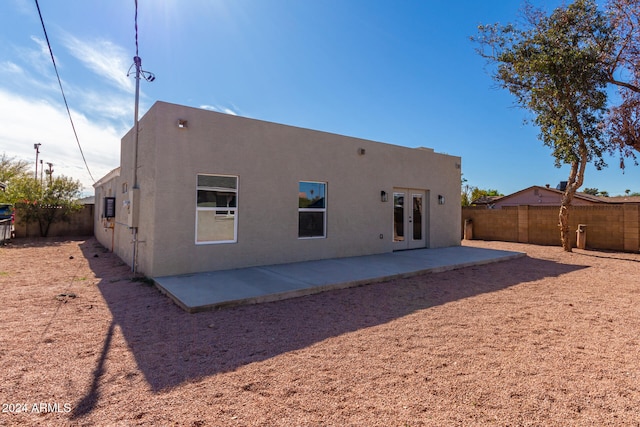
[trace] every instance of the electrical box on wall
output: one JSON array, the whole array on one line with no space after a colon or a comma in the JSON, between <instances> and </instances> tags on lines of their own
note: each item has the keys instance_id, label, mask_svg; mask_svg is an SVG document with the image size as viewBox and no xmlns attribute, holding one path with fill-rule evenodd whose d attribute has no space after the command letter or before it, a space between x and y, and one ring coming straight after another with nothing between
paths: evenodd
<instances>
[{"instance_id":1,"label":"electrical box on wall","mask_svg":"<svg viewBox=\"0 0 640 427\"><path fill-rule=\"evenodd\" d=\"M103 217L108 219L113 218L115 218L116 214L115 203L116 202L115 197L105 197L104 200L104 208Z\"/></svg>"},{"instance_id":2,"label":"electrical box on wall","mask_svg":"<svg viewBox=\"0 0 640 427\"><path fill-rule=\"evenodd\" d=\"M134 188L129 190L129 200L127 200L125 204L127 217L127 225L131 228L138 227L139 218L139 210L140 192L140 188Z\"/></svg>"}]
</instances>

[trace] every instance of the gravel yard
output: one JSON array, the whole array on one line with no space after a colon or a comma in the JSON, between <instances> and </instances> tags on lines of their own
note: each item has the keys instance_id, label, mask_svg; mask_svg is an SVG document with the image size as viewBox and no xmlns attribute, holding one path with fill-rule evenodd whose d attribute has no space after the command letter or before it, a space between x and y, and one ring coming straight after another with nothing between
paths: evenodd
<instances>
[{"instance_id":1,"label":"gravel yard","mask_svg":"<svg viewBox=\"0 0 640 427\"><path fill-rule=\"evenodd\" d=\"M0 285L2 292L0 343L0 425L303 426L529 426L640 425L640 254L587 251L562 252L561 248L475 240L464 245L527 252L527 258L404 279L276 302L193 314L185 313L145 281L133 281L129 267L91 238L71 240L51 239L18 239L0 248Z\"/></svg>"}]
</instances>

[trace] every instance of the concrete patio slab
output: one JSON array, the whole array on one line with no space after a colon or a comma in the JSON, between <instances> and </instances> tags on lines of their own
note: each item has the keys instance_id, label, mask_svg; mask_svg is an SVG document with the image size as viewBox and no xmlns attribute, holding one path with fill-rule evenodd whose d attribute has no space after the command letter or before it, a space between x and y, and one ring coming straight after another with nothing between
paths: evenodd
<instances>
[{"instance_id":1,"label":"concrete patio slab","mask_svg":"<svg viewBox=\"0 0 640 427\"><path fill-rule=\"evenodd\" d=\"M229 306L259 303L307 295L333 289L339 289L432 272L438 272L513 259L525 256L525 253L458 246L438 249L421 249L365 256L321 260L181 275L158 277L153 279L157 287L183 309L191 313Z\"/></svg>"}]
</instances>

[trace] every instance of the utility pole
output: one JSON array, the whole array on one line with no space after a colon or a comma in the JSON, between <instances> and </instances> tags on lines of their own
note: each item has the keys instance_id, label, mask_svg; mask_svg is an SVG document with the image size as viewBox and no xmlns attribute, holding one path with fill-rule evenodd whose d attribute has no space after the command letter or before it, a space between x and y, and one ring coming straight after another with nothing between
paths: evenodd
<instances>
[{"instance_id":1,"label":"utility pole","mask_svg":"<svg viewBox=\"0 0 640 427\"><path fill-rule=\"evenodd\" d=\"M155 75L150 72L142 70L141 60L138 50L138 1L135 1L135 43L136 51L133 59L134 63L129 69L127 76L131 75L131 69L135 66L135 78L136 82L135 91L134 120L134 138L133 161L133 187L130 196L130 203L135 206L130 205L131 215L130 227L133 233L132 269L133 273L137 273L138 235L138 226L137 211L140 197L138 192L140 192L138 178L138 155L139 133L139 104L139 86L141 77L150 82L155 81Z\"/></svg>"},{"instance_id":2,"label":"utility pole","mask_svg":"<svg viewBox=\"0 0 640 427\"><path fill-rule=\"evenodd\" d=\"M42 144L40 143L35 143L34 145L34 149L36 150L36 154L35 173L35 180L37 180L38 176L38 161L39 149Z\"/></svg>"},{"instance_id":3,"label":"utility pole","mask_svg":"<svg viewBox=\"0 0 640 427\"><path fill-rule=\"evenodd\" d=\"M49 165L49 171L48 169L47 173L49 176L49 185L52 185L52 178L53 168L52 170L53 163L49 162L47 162L48 167Z\"/></svg>"},{"instance_id":4,"label":"utility pole","mask_svg":"<svg viewBox=\"0 0 640 427\"><path fill-rule=\"evenodd\" d=\"M135 67L135 77L136 83L135 87L134 122L134 138L133 161L133 187L132 189L133 196L132 204L139 204L139 195L138 166L139 125L139 96L140 78L144 78L148 82L153 82L156 76L152 73L141 69L141 59L137 54L137 46L136 49L136 56L133 57L134 63L130 68L127 76L131 75L131 68ZM138 224L136 218L131 227L133 234L132 269L133 273L137 273L138 237ZM131 210L139 209L139 206L130 206Z\"/></svg>"},{"instance_id":5,"label":"utility pole","mask_svg":"<svg viewBox=\"0 0 640 427\"><path fill-rule=\"evenodd\" d=\"M43 165L43 161L44 160L40 159L40 183L42 186L43 180L43 173L44 169Z\"/></svg>"}]
</instances>

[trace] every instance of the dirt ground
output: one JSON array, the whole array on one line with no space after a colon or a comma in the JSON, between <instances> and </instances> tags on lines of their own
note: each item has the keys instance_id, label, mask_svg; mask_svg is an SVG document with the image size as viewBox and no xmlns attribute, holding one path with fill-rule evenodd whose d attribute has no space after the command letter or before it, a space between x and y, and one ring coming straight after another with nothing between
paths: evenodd
<instances>
[{"instance_id":1,"label":"dirt ground","mask_svg":"<svg viewBox=\"0 0 640 427\"><path fill-rule=\"evenodd\" d=\"M188 315L144 281L133 281L128 267L93 240L17 240L0 249L1 322L0 335L0 425L307 426L569 426L640 425L640 254L582 251L565 253L559 248L496 242L464 242L468 245L526 252L529 256L511 261L410 278L271 303Z\"/></svg>"}]
</instances>

